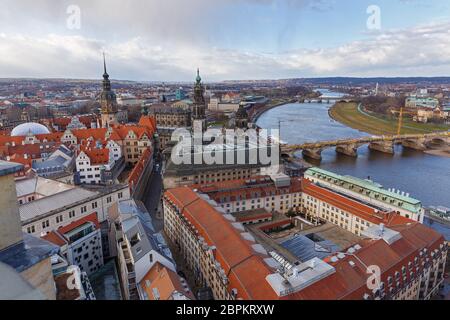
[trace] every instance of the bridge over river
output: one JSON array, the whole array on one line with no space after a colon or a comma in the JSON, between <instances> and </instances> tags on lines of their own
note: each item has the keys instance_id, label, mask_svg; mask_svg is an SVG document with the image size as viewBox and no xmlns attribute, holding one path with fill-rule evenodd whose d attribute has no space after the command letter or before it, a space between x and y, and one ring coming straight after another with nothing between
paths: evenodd
<instances>
[{"instance_id":1,"label":"bridge over river","mask_svg":"<svg viewBox=\"0 0 450 320\"><path fill-rule=\"evenodd\" d=\"M326 141L298 144L300 145L289 145L285 144L281 145L281 154L290 157L296 152L301 150L304 156L314 159L320 160L322 150L329 148L336 148L336 152L349 156L356 157L358 148L368 143L369 149L392 154L394 153L394 144L402 144L404 148L409 148L417 150L425 150L432 146L444 147L450 145L450 132L434 132L436 133L422 134L394 135L374 136Z\"/></svg>"}]
</instances>

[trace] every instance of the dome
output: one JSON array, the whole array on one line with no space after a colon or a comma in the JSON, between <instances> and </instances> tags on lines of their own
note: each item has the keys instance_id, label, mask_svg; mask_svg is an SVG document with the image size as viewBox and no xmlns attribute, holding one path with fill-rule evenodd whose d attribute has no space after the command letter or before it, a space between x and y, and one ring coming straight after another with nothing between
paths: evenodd
<instances>
[{"instance_id":1,"label":"dome","mask_svg":"<svg viewBox=\"0 0 450 320\"><path fill-rule=\"evenodd\" d=\"M46 134L50 133L50 132L47 127L38 123L23 123L23 124L16 126L11 132L11 136L25 136L31 133L31 134L35 135L40 134Z\"/></svg>"}]
</instances>

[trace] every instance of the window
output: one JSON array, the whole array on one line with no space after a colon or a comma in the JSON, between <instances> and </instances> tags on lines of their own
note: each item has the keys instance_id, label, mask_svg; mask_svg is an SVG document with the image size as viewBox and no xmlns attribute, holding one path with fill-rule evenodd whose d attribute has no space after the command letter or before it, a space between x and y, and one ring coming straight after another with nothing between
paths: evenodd
<instances>
[{"instance_id":1,"label":"window","mask_svg":"<svg viewBox=\"0 0 450 320\"><path fill-rule=\"evenodd\" d=\"M42 224L42 228L44 229L49 227L49 220L45 220L47 221L43 221Z\"/></svg>"},{"instance_id":2,"label":"window","mask_svg":"<svg viewBox=\"0 0 450 320\"><path fill-rule=\"evenodd\" d=\"M84 206L82 207L81 208L81 213L86 213L87 212L87 208L88 207Z\"/></svg>"},{"instance_id":3,"label":"window","mask_svg":"<svg viewBox=\"0 0 450 320\"><path fill-rule=\"evenodd\" d=\"M69 218L71 218L75 217L75 212L76 211L72 210L70 211L69 212Z\"/></svg>"},{"instance_id":4,"label":"window","mask_svg":"<svg viewBox=\"0 0 450 320\"><path fill-rule=\"evenodd\" d=\"M63 216L61 215L57 216L56 217L56 223L61 223L63 220Z\"/></svg>"},{"instance_id":5,"label":"window","mask_svg":"<svg viewBox=\"0 0 450 320\"><path fill-rule=\"evenodd\" d=\"M97 202L93 202L92 205L92 209L94 209L98 207Z\"/></svg>"},{"instance_id":6,"label":"window","mask_svg":"<svg viewBox=\"0 0 450 320\"><path fill-rule=\"evenodd\" d=\"M35 226L34 225L27 228L27 233L29 233L30 234L35 232Z\"/></svg>"}]
</instances>

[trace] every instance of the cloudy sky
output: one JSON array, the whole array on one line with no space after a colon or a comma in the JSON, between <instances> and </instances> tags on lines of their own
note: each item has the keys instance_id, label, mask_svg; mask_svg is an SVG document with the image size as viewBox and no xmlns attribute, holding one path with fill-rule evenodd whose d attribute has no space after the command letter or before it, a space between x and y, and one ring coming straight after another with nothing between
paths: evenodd
<instances>
[{"instance_id":1,"label":"cloudy sky","mask_svg":"<svg viewBox=\"0 0 450 320\"><path fill-rule=\"evenodd\" d=\"M450 76L450 2L441 0L126 0L0 0L0 77L31 77L98 78L102 72L102 51L106 52L109 72L114 79L169 81L188 81L195 77L195 69L199 66L206 81L238 79L272 79L300 77L347 76ZM372 19L374 11L366 12L374 4L380 9L380 21Z\"/></svg>"}]
</instances>

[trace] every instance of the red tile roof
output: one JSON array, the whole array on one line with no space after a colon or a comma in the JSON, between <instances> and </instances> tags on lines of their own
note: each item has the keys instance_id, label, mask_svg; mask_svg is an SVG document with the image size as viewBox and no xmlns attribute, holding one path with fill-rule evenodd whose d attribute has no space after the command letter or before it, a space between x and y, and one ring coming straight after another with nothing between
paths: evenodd
<instances>
[{"instance_id":1,"label":"red tile roof","mask_svg":"<svg viewBox=\"0 0 450 320\"><path fill-rule=\"evenodd\" d=\"M396 271L401 271L402 266L408 266L409 261L414 263L414 258L419 256L419 252L424 248L428 248L428 253L423 259L427 257L444 242L443 236L424 225L396 215L392 216L387 222L390 229L400 232L402 237L390 245L382 239L363 239L358 244L362 247L351 256L347 256L333 264L329 258L324 259L335 267L336 272L296 293L281 298L277 296L266 280L266 276L275 272L264 263L261 256L252 250L250 241L245 241L227 219L189 187L183 187L168 190L165 194L165 200L178 208L183 216L187 219L210 246L215 246L215 257L225 271L229 278L228 291L234 288L238 289L238 298L247 299L283 299L288 300L295 299L362 299L365 293L371 294L366 285L369 276L365 266L376 265L380 267L382 281L386 283L388 275L394 277ZM347 210L349 204L346 200L338 199L343 201ZM356 208L356 213L367 208ZM323 192L314 189L318 193ZM353 266L348 262L352 261Z\"/></svg>"},{"instance_id":2,"label":"red tile roof","mask_svg":"<svg viewBox=\"0 0 450 320\"><path fill-rule=\"evenodd\" d=\"M246 240L241 236L239 231L233 227L229 221L206 201L199 197L191 188L184 187L168 190L165 194L165 198L173 203L190 222L209 245L215 247L214 253L216 259L221 265L230 280L228 287L229 292L236 287L238 294L238 298L247 299L267 300L276 299L277 296L266 280L262 281L265 277L274 272L262 259L266 257L255 252L251 246L255 243Z\"/></svg>"},{"instance_id":3,"label":"red tile roof","mask_svg":"<svg viewBox=\"0 0 450 320\"><path fill-rule=\"evenodd\" d=\"M95 229L99 229L100 226L98 221L97 214L95 211L94 213L90 214L79 219L65 226L60 228L57 230L60 234L64 234L69 232L85 224L90 222L94 224L95 228Z\"/></svg>"},{"instance_id":4,"label":"red tile roof","mask_svg":"<svg viewBox=\"0 0 450 320\"><path fill-rule=\"evenodd\" d=\"M109 160L109 155L110 153L108 148L104 148L100 149L96 148L83 148L82 150L89 158L92 166L93 165L97 165L108 164L110 159Z\"/></svg>"},{"instance_id":5,"label":"red tile roof","mask_svg":"<svg viewBox=\"0 0 450 320\"><path fill-rule=\"evenodd\" d=\"M57 232L56 231L52 231L50 232L41 238L52 243L60 247L64 246L64 245L68 244L67 240Z\"/></svg>"},{"instance_id":6,"label":"red tile roof","mask_svg":"<svg viewBox=\"0 0 450 320\"><path fill-rule=\"evenodd\" d=\"M218 182L192 185L191 188L207 194L217 202L221 203L223 199L228 199L225 201L238 201L238 200L255 198L255 194L258 194L258 197L269 197L273 194L280 195L278 194L296 193L301 191L301 180L298 178L291 178L291 185L287 187L276 187L274 182L270 178L269 176L256 176L249 179L241 179ZM250 180L254 180L255 182L246 183Z\"/></svg>"},{"instance_id":7,"label":"red tile roof","mask_svg":"<svg viewBox=\"0 0 450 320\"><path fill-rule=\"evenodd\" d=\"M72 134L79 140L87 139L92 137L95 140L101 140L105 139L106 134L107 130L106 128L97 128L95 129L79 129L71 130Z\"/></svg>"},{"instance_id":8,"label":"red tile roof","mask_svg":"<svg viewBox=\"0 0 450 320\"><path fill-rule=\"evenodd\" d=\"M180 278L177 274L168 268L164 266L157 261L143 278L139 284L143 290L147 293L149 300L156 300L154 296L154 290L158 291L159 299L157 300L172 300L172 295L176 292L180 293L192 300L196 300L193 294L188 288L188 291L184 288ZM146 286L148 282L149 286Z\"/></svg>"},{"instance_id":9,"label":"red tile roof","mask_svg":"<svg viewBox=\"0 0 450 320\"><path fill-rule=\"evenodd\" d=\"M412 221L399 215L394 212L382 212L375 208L337 193L325 188L319 186L307 179L302 179L302 192L315 198L330 204L344 211L348 212L374 224L384 223L386 225L390 225L393 223L406 223Z\"/></svg>"},{"instance_id":10,"label":"red tile roof","mask_svg":"<svg viewBox=\"0 0 450 320\"><path fill-rule=\"evenodd\" d=\"M149 116L143 116L140 118L139 125L147 128L152 134L155 132L156 132L156 121L155 117Z\"/></svg>"},{"instance_id":11,"label":"red tile roof","mask_svg":"<svg viewBox=\"0 0 450 320\"><path fill-rule=\"evenodd\" d=\"M408 269L409 261L414 266L413 270L415 275L419 273L415 270L414 257L420 257L419 253L422 249L427 248L429 253L419 259L418 267L421 273L422 267L421 262L430 255L433 250L439 248L440 244L444 243L444 237L431 229L417 222L412 222L407 224L391 227L391 229L401 233L402 238L390 245L383 240L362 240L359 244L363 247L354 253L359 259L357 259L353 256L347 256L334 264L327 258L327 261L336 268L336 273L306 288L298 293L294 294L294 298L305 299L327 299L334 300L338 299L353 300L362 300L365 293L369 294L373 293L367 288L367 280L369 276L365 266L360 263L360 259L366 266L379 266L381 271L381 281L385 283L386 288L388 288L387 278L390 276L395 279L395 272L402 274L402 267L404 266ZM403 276L400 277L400 285L401 289L411 279L409 270L406 274L407 280L403 282ZM351 260L355 265L351 267L350 262ZM393 280L393 284L397 281Z\"/></svg>"},{"instance_id":12,"label":"red tile roof","mask_svg":"<svg viewBox=\"0 0 450 320\"><path fill-rule=\"evenodd\" d=\"M130 189L133 193L133 191L139 181L144 170L148 162L150 161L153 154L150 148L146 148L142 154L139 160L135 165L128 178L128 182L130 187Z\"/></svg>"}]
</instances>

